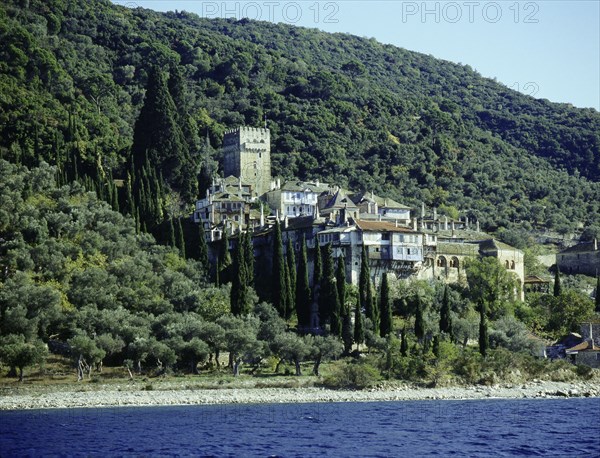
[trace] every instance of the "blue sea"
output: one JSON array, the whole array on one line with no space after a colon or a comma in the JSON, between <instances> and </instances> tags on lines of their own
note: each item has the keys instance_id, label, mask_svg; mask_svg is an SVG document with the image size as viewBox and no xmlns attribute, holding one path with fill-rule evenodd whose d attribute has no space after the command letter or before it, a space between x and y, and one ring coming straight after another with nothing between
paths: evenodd
<instances>
[{"instance_id":1,"label":"blue sea","mask_svg":"<svg viewBox=\"0 0 600 458\"><path fill-rule=\"evenodd\" d=\"M532 456L549 457L600 457L600 399L535 400L419 401L356 403L200 406L45 410L0 412L0 457L40 456L122 456L315 457L329 456L342 457L366 456L381 457L461 456L478 457Z\"/></svg>"}]
</instances>

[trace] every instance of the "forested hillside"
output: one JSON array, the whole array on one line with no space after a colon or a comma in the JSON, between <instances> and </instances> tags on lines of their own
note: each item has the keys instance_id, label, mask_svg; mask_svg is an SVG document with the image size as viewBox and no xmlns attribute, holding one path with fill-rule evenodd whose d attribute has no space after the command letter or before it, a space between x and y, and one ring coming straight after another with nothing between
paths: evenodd
<instances>
[{"instance_id":1,"label":"forested hillside","mask_svg":"<svg viewBox=\"0 0 600 458\"><path fill-rule=\"evenodd\" d=\"M42 159L61 168L66 183L82 173L98 183L112 183L112 177L127 179L136 120L140 112L152 67L157 67L171 78L179 73L185 82L187 140L187 151L180 162L197 174L202 156L198 139L209 135L215 160L224 129L240 125L261 126L265 118L272 132L274 174L331 180L357 190L370 189L408 204L455 207L490 230L513 225L545 227L565 232L580 225L587 226L600 221L600 115L595 111L533 99L477 74L472 69L363 38L245 20L209 20L185 13L164 14L115 6L105 0L6 0L0 7L0 156L11 162L33 167ZM163 177L168 188L188 198L195 191L178 171Z\"/></svg>"}]
</instances>

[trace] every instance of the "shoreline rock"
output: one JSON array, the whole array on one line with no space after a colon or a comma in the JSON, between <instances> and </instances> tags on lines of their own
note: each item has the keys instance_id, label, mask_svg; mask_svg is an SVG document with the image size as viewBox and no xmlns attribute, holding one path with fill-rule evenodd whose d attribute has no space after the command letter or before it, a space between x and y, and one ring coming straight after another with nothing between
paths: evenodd
<instances>
[{"instance_id":1,"label":"shoreline rock","mask_svg":"<svg viewBox=\"0 0 600 458\"><path fill-rule=\"evenodd\" d=\"M316 387L278 388L260 388L170 389L145 390L135 386L103 390L55 391L0 395L0 410L56 409L61 408L96 408L192 405L263 404L354 402L412 401L417 400L466 400L489 399L537 399L583 397L600 397L600 389L584 382L573 383L563 382L544 382L546 383L507 387L498 386L492 387L482 386L431 388L419 388L403 386L390 388L377 388L359 391L345 390L334 390Z\"/></svg>"}]
</instances>

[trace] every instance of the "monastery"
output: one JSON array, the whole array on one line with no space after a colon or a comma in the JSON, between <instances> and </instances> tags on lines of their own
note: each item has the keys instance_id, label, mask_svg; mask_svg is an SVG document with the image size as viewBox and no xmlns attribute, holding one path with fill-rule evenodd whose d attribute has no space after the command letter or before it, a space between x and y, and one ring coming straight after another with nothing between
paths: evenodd
<instances>
[{"instance_id":1,"label":"monastery","mask_svg":"<svg viewBox=\"0 0 600 458\"><path fill-rule=\"evenodd\" d=\"M519 286L519 295L522 299L525 276L523 252L497 240L481 231L477 222L439 217L435 209L428 212L423 204L419 216L413 216L410 208L391 199L378 196L371 192L354 192L319 181L308 182L297 180L283 182L271 178L270 134L268 129L242 127L225 132L223 144L223 167L225 178L215 178L204 198L196 203L193 220L203 226L212 256L216 257L216 246L224 231L228 233L231 249L237 242L237 233L252 231L256 265L270 266L273 229L276 220L280 220L285 250L288 238L298 251L303 237L307 240L309 264L312 264L315 244L331 244L335 258L345 256L347 282L358 285L362 247L366 247L374 283L378 284L383 274L394 274L397 278L410 279L438 280L450 283L465 282L464 268L466 259L489 256L496 257L505 268L516 276Z\"/></svg>"}]
</instances>

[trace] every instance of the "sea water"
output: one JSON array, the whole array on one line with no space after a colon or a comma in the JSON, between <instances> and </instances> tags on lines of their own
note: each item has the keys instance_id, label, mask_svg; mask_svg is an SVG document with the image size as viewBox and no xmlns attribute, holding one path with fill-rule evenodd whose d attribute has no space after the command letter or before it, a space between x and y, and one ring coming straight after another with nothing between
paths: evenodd
<instances>
[{"instance_id":1,"label":"sea water","mask_svg":"<svg viewBox=\"0 0 600 458\"><path fill-rule=\"evenodd\" d=\"M344 403L191 406L40 410L0 412L0 456L168 456L295 457L326 456L346 457L357 456L391 457L452 456L493 457L497 456L600 457L600 398L579 399L530 400L420 401Z\"/></svg>"}]
</instances>

